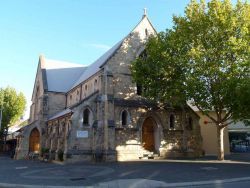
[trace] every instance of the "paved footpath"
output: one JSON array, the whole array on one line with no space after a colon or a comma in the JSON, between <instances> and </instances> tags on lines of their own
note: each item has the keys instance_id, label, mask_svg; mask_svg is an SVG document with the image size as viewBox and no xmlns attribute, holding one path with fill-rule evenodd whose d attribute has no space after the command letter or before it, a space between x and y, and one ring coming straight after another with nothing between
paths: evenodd
<instances>
[{"instance_id":1,"label":"paved footpath","mask_svg":"<svg viewBox=\"0 0 250 188\"><path fill-rule=\"evenodd\" d=\"M234 187L240 184L244 187L250 187L250 154L234 154L224 161L220 162L216 161L215 158L205 158L189 160L153 160L124 162L104 163L78 163L61 165L52 163L46 163L38 161L16 160L12 160L5 156L0 156L0 187L30 187L34 188L49 187L85 187L108 188L138 188L165 187Z\"/></svg>"}]
</instances>

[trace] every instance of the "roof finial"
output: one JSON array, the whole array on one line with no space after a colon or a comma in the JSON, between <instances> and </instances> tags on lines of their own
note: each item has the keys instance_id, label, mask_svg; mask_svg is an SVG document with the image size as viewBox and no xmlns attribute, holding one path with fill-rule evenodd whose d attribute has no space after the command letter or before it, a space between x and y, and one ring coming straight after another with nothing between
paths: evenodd
<instances>
[{"instance_id":1,"label":"roof finial","mask_svg":"<svg viewBox=\"0 0 250 188\"><path fill-rule=\"evenodd\" d=\"M147 8L144 8L144 12L143 17L147 16Z\"/></svg>"}]
</instances>

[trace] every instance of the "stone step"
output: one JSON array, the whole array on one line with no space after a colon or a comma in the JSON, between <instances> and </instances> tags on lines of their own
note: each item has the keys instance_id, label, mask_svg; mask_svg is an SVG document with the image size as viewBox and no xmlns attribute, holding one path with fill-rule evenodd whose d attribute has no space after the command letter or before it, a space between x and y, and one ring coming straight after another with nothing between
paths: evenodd
<instances>
[{"instance_id":1,"label":"stone step","mask_svg":"<svg viewBox=\"0 0 250 188\"><path fill-rule=\"evenodd\" d=\"M158 155L160 154L157 154L152 152L148 152L146 153L142 153L144 154L140 157L138 158L141 159L154 159L160 156Z\"/></svg>"}]
</instances>

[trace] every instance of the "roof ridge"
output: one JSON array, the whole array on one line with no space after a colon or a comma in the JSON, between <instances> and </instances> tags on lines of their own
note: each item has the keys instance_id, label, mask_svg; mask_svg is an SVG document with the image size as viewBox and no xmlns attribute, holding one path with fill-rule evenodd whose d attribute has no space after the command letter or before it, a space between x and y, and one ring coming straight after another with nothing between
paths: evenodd
<instances>
[{"instance_id":1,"label":"roof ridge","mask_svg":"<svg viewBox=\"0 0 250 188\"><path fill-rule=\"evenodd\" d=\"M42 57L43 61L43 65L42 69L55 69L66 68L81 67L85 67L87 66L82 64L70 62L68 61L60 60L45 58L44 56Z\"/></svg>"}]
</instances>

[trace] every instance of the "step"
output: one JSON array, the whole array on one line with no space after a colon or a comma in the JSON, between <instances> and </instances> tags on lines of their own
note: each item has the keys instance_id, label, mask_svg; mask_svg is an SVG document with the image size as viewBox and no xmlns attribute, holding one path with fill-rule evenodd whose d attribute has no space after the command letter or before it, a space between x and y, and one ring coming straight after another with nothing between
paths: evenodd
<instances>
[{"instance_id":1,"label":"step","mask_svg":"<svg viewBox=\"0 0 250 188\"><path fill-rule=\"evenodd\" d=\"M145 153L140 157L138 158L141 159L154 159L160 156L159 155L159 154L154 153L152 152L148 152L150 153Z\"/></svg>"}]
</instances>

